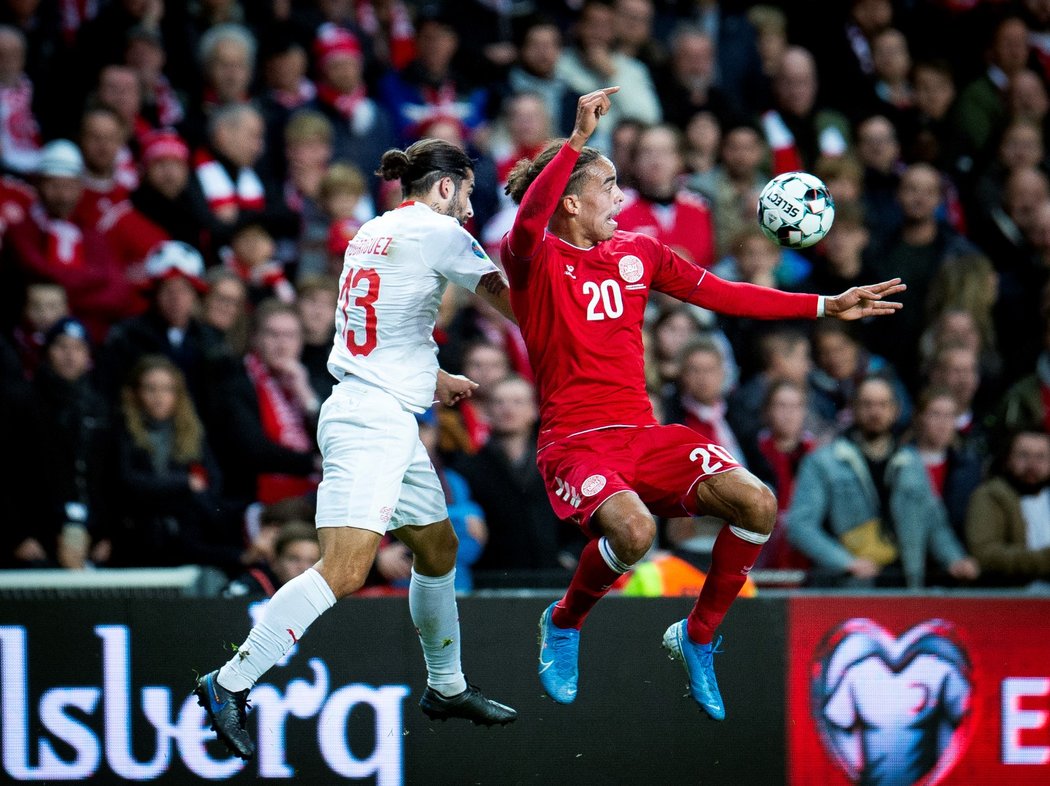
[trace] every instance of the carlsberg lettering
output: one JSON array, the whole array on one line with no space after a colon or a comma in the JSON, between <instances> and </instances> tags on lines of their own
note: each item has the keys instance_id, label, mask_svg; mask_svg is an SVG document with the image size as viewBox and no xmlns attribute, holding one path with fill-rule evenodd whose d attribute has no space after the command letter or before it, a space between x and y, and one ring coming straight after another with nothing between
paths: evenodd
<instances>
[{"instance_id":1,"label":"carlsberg lettering","mask_svg":"<svg viewBox=\"0 0 1050 786\"><path fill-rule=\"evenodd\" d=\"M63 744L60 754L47 736L31 737L37 719L30 716L26 628L19 626L0 626L0 740L3 774L17 781L46 781L79 780L107 770L128 781L153 779L169 771L175 755L192 774L211 780L226 780L242 770L246 763L234 757L213 757L204 744L215 738L193 696L162 686L144 686L136 698L131 679L130 630L125 625L100 625L93 628L102 648L101 687L52 687L44 691L35 710L41 726ZM257 765L260 778L291 778L296 772L286 759L285 721L290 715L300 719L318 717L317 744L326 764L336 775L353 779L374 778L378 786L392 786L403 783L402 733L390 734L390 729L402 730L402 702L411 690L404 684L373 686L356 683L329 692L329 671L323 659L311 657L312 680L293 679L283 692L273 685L261 683L252 692L254 710L249 721L261 733ZM345 732L351 711L360 704L371 707L375 720L375 745L369 756L360 759L351 748ZM146 759L136 758L149 748L132 746L132 718L140 726L143 716L152 730L154 742Z\"/></svg>"}]
</instances>

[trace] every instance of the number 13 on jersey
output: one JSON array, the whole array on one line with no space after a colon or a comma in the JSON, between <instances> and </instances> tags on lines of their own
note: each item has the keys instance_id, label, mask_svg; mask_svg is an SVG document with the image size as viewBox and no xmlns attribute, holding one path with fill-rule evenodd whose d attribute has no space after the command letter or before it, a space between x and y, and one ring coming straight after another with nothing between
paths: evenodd
<instances>
[{"instance_id":1,"label":"number 13 on jersey","mask_svg":"<svg viewBox=\"0 0 1050 786\"><path fill-rule=\"evenodd\" d=\"M377 344L377 314L374 305L380 294L380 277L376 269L364 268L351 268L346 274L339 298L339 308L343 316L343 339L348 350L354 356L366 356L374 350Z\"/></svg>"}]
</instances>

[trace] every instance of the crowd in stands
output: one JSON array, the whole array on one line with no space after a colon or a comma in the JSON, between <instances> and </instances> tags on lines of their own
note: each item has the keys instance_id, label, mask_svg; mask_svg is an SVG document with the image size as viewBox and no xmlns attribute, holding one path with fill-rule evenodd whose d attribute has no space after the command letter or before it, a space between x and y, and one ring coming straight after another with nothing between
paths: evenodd
<instances>
[{"instance_id":1,"label":"crowd in stands","mask_svg":"<svg viewBox=\"0 0 1050 786\"><path fill-rule=\"evenodd\" d=\"M807 586L1039 586L1050 578L1050 4L1041 0L825 0L800 6L787 0L250 0L0 0L0 442L6 455L0 479L0 568L212 565L230 576L229 596L266 595L317 560L312 498L321 472L314 427L334 381L326 369L344 249L362 223L401 202L400 192L374 174L382 151L433 136L461 145L476 162L471 230L494 258L515 210L502 188L512 165L572 129L577 96L609 84L622 87L592 144L612 159L628 197L618 227L655 236L685 257L727 279L833 296L854 285L901 277L903 311L876 323L773 323L722 317L654 293L646 316L647 374L655 413L723 446L776 491L779 524L757 567L803 571ZM471 294L449 287L436 334L442 367L481 383L473 400L419 417L461 543L457 588L564 586L585 539L553 516L535 464L537 407L530 366L518 330ZM791 252L766 240L755 220L756 195L771 175L801 168L825 179L837 204L830 236L812 249ZM660 521L660 549L704 567L704 519ZM408 583L410 554L388 537L365 592L397 592Z\"/></svg>"}]
</instances>

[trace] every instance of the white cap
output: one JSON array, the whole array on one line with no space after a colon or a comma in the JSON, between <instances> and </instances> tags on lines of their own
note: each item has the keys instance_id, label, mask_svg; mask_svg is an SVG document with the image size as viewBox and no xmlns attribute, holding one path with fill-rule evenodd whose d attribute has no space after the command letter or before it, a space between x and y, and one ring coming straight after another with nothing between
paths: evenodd
<instances>
[{"instance_id":1,"label":"white cap","mask_svg":"<svg viewBox=\"0 0 1050 786\"><path fill-rule=\"evenodd\" d=\"M187 279L199 290L203 291L207 288L203 278L205 270L202 255L194 248L183 241L163 241L153 248L145 261L145 273L150 280L155 282L180 275Z\"/></svg>"},{"instance_id":2,"label":"white cap","mask_svg":"<svg viewBox=\"0 0 1050 786\"><path fill-rule=\"evenodd\" d=\"M44 176L80 178L84 171L84 164L80 150L72 141L60 139L48 143L41 151L36 168L37 174Z\"/></svg>"}]
</instances>

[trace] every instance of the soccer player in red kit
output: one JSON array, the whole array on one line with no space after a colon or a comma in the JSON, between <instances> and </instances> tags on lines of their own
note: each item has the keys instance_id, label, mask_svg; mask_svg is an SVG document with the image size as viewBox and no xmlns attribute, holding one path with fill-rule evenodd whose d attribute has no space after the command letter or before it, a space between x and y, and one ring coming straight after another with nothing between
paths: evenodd
<instances>
[{"instance_id":1,"label":"soccer player in red kit","mask_svg":"<svg viewBox=\"0 0 1050 786\"><path fill-rule=\"evenodd\" d=\"M574 130L569 140L553 143L533 161L521 160L509 177L507 192L521 204L511 230L502 240L501 255L511 286L511 300L535 371L541 403L541 425L537 461L556 515L580 525L591 538L565 595L541 615L539 673L546 692L559 703L572 703L577 692L579 631L588 612L618 578L647 553L657 532L653 516L714 515L728 522L716 538L710 571L693 611L664 633L664 647L685 665L693 697L712 718L723 719L725 712L713 669L714 634L773 529L777 506L774 495L720 446L679 425L660 426L655 420L645 386L642 329L645 307L651 289L726 314L765 319L834 317L847 320L892 313L901 306L881 299L905 289L897 279L826 298L725 281L686 260L652 237L617 230L615 218L624 200L612 162L585 144L610 106L615 86L580 97Z\"/></svg>"}]
</instances>

